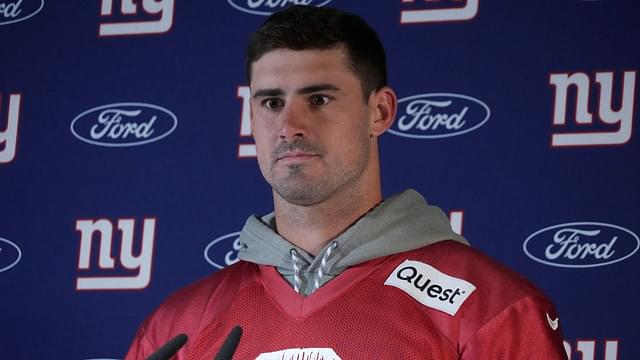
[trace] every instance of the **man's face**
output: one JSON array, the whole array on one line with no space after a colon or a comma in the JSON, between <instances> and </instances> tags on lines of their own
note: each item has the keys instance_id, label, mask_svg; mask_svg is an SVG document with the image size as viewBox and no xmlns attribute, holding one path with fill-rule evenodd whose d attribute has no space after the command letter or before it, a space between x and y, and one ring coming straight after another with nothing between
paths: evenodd
<instances>
[{"instance_id":1,"label":"man's face","mask_svg":"<svg viewBox=\"0 0 640 360\"><path fill-rule=\"evenodd\" d=\"M360 81L346 65L346 56L342 48L325 50L308 50L298 51L283 49L268 52L252 65L251 93L252 131L256 144L258 162L263 176L281 198L292 204L309 206L320 203L344 191L357 191L362 184L362 176L369 168L372 144L370 136L371 105L364 102Z\"/></svg>"}]
</instances>

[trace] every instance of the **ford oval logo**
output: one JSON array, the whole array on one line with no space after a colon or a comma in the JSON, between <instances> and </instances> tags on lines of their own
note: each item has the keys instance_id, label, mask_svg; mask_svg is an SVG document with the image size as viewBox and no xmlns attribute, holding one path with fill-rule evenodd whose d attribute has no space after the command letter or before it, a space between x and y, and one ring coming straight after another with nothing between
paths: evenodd
<instances>
[{"instance_id":1,"label":"ford oval logo","mask_svg":"<svg viewBox=\"0 0 640 360\"><path fill-rule=\"evenodd\" d=\"M0 272L6 271L18 264L22 256L20 248L14 243L6 239L0 238Z\"/></svg>"},{"instance_id":2,"label":"ford oval logo","mask_svg":"<svg viewBox=\"0 0 640 360\"><path fill-rule=\"evenodd\" d=\"M430 94L423 94L406 97L399 100L399 113L395 123L389 132L399 136L411 138L426 139L445 138L464 134L476 130L485 124L490 116L490 108L483 102L470 96L448 93L432 93Z\"/></svg>"},{"instance_id":3,"label":"ford oval logo","mask_svg":"<svg viewBox=\"0 0 640 360\"><path fill-rule=\"evenodd\" d=\"M551 266L571 268L583 268L603 266L623 261L636 253L640 247L640 239L635 233L623 227L611 224L596 222L574 222L551 226L535 232L526 239L523 245L523 249L526 255L536 261Z\"/></svg>"},{"instance_id":4,"label":"ford oval logo","mask_svg":"<svg viewBox=\"0 0 640 360\"><path fill-rule=\"evenodd\" d=\"M292 5L313 5L319 7L324 6L333 0L320 0L316 1L312 0L227 0L231 6L243 12L256 15L269 15L286 7Z\"/></svg>"},{"instance_id":5,"label":"ford oval logo","mask_svg":"<svg viewBox=\"0 0 640 360\"><path fill-rule=\"evenodd\" d=\"M75 117L71 124L71 131L75 137L84 142L98 146L117 147L137 146L154 142L166 137L174 131L177 126L177 117L170 111L157 105L131 102L132 103L118 103L100 106L88 110Z\"/></svg>"},{"instance_id":6,"label":"ford oval logo","mask_svg":"<svg viewBox=\"0 0 640 360\"><path fill-rule=\"evenodd\" d=\"M239 240L240 232L235 232L216 238L207 245L204 251L204 256L207 262L218 269L222 269L239 261L238 256L238 252L242 247Z\"/></svg>"},{"instance_id":7,"label":"ford oval logo","mask_svg":"<svg viewBox=\"0 0 640 360\"><path fill-rule=\"evenodd\" d=\"M4 1L0 0L0 25L6 25L23 21L28 19L34 16L41 11L44 6L44 0L24 0Z\"/></svg>"}]
</instances>

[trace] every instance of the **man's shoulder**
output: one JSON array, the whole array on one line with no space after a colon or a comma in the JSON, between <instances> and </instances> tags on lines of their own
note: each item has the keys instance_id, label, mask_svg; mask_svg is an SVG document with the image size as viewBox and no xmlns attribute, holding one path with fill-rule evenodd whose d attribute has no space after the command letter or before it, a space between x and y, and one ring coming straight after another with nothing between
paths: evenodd
<instances>
[{"instance_id":1,"label":"man's shoulder","mask_svg":"<svg viewBox=\"0 0 640 360\"><path fill-rule=\"evenodd\" d=\"M453 241L443 241L419 249L414 251L416 256L442 272L455 277L462 278L480 288L485 288L495 290L506 290L503 294L514 297L522 297L541 294L540 290L527 279L518 273L479 250L467 245Z\"/></svg>"},{"instance_id":2,"label":"man's shoulder","mask_svg":"<svg viewBox=\"0 0 640 360\"><path fill-rule=\"evenodd\" d=\"M160 344L172 334L183 333L190 335L197 334L199 328L207 325L211 320L215 318L229 306L236 293L256 282L256 265L241 261L240 262L218 271L180 289L165 299L162 303L148 318L143 325L147 337Z\"/></svg>"},{"instance_id":3,"label":"man's shoulder","mask_svg":"<svg viewBox=\"0 0 640 360\"><path fill-rule=\"evenodd\" d=\"M241 261L217 271L178 290L167 298L162 306L169 307L183 307L188 305L193 302L199 302L217 295L215 293L225 292L227 293L231 291L235 292L244 286L252 279L252 275L256 270L255 264Z\"/></svg>"},{"instance_id":4,"label":"man's shoulder","mask_svg":"<svg viewBox=\"0 0 640 360\"><path fill-rule=\"evenodd\" d=\"M480 326L516 304L526 303L538 308L551 310L553 306L544 293L526 278L477 249L454 241L443 241L406 253L406 259L425 263L435 269L437 276L444 275L442 282L455 285L466 284L471 293L465 298L458 314Z\"/></svg>"},{"instance_id":5,"label":"man's shoulder","mask_svg":"<svg viewBox=\"0 0 640 360\"><path fill-rule=\"evenodd\" d=\"M158 310L174 312L181 309L198 308L203 308L211 305L212 299L215 299L215 303L221 304L222 300L250 284L254 278L253 274L256 272L256 265L251 263L241 261L232 265L222 269L180 289L168 297L159 308Z\"/></svg>"},{"instance_id":6,"label":"man's shoulder","mask_svg":"<svg viewBox=\"0 0 640 360\"><path fill-rule=\"evenodd\" d=\"M443 241L404 254L406 260L412 260L423 263L436 270L431 273L439 277L440 284L443 289L448 286L459 290L460 295L455 299L450 299L461 303L455 315L443 323L459 321L460 326L459 339L460 343L464 343L479 330L494 320L508 317L517 322L531 317L545 320L545 313L552 317L556 314L554 306L542 292L526 278L477 249L454 241Z\"/></svg>"}]
</instances>

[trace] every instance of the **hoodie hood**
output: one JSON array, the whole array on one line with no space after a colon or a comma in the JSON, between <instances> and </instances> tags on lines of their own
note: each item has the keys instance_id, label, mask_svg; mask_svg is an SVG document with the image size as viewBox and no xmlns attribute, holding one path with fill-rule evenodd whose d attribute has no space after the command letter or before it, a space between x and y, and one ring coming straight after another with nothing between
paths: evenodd
<instances>
[{"instance_id":1,"label":"hoodie hood","mask_svg":"<svg viewBox=\"0 0 640 360\"><path fill-rule=\"evenodd\" d=\"M338 236L329 242L321 252L315 257L281 237L275 230L275 214L271 213L260 218L254 215L248 218L241 232L239 240L242 246L238 256L241 260L263 265L275 266L282 275L301 293L306 295L333 278L349 267L372 259L412 250L445 240L452 240L468 244L463 237L453 232L448 219L442 210L437 207L429 205L421 195L414 190L409 189L384 201L359 219Z\"/></svg>"}]
</instances>

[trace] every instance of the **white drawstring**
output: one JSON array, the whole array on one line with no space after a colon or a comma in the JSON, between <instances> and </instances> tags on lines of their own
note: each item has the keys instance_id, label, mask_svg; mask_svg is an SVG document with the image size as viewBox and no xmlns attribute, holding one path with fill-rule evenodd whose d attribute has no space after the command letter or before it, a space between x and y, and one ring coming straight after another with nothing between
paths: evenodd
<instances>
[{"instance_id":1,"label":"white drawstring","mask_svg":"<svg viewBox=\"0 0 640 360\"><path fill-rule=\"evenodd\" d=\"M316 276L314 280L314 287L313 291L317 290L320 286L320 281L324 275L325 272L327 268L327 262L329 257L331 256L332 250L336 248L338 244L334 240L331 244L331 245L327 247L321 259L320 265L317 272Z\"/></svg>"},{"instance_id":2,"label":"white drawstring","mask_svg":"<svg viewBox=\"0 0 640 360\"><path fill-rule=\"evenodd\" d=\"M310 294L320 288L320 283L321 279L325 276L327 269L328 265L328 261L333 251L338 245L338 243L334 241L327 247L325 249L320 261L320 264L314 278L314 287ZM298 253L295 249L290 249L290 255L292 260L293 268L293 286L296 293L300 294L302 285L301 274L300 262L299 258Z\"/></svg>"},{"instance_id":3,"label":"white drawstring","mask_svg":"<svg viewBox=\"0 0 640 360\"><path fill-rule=\"evenodd\" d=\"M294 274L293 273L294 279L294 289L299 295L300 291L300 286L301 282L300 275L300 269L298 261L297 251L295 249L291 249L290 252L291 258L292 258Z\"/></svg>"}]
</instances>

